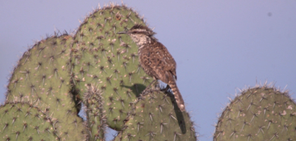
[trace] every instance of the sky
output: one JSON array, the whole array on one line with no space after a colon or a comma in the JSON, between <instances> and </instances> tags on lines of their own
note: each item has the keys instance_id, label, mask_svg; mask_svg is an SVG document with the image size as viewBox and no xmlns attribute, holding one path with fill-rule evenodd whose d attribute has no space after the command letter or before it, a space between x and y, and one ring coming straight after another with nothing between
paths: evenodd
<instances>
[{"instance_id":1,"label":"sky","mask_svg":"<svg viewBox=\"0 0 296 141\"><path fill-rule=\"evenodd\" d=\"M155 37L166 46L176 61L177 65L178 86L186 104L186 109L190 114L196 126L200 141L211 141L219 115L227 104L242 89L267 82L283 90L289 90L292 98L296 98L296 6L296 1L290 0L247 0L243 1L231 0L218 1L214 0L189 0L185 1L171 0L157 0L141 1L123 0L126 5L133 8L144 17L150 27L157 33ZM121 4L121 0L89 0L85 1L69 0L53 0L49 1L41 0L15 0L11 1L0 1L0 102L4 103L6 88L11 72L22 54L37 41L42 39L58 30L73 33L79 26L84 17L100 5L104 6L110 2ZM107 140L111 139L110 134Z\"/></svg>"}]
</instances>

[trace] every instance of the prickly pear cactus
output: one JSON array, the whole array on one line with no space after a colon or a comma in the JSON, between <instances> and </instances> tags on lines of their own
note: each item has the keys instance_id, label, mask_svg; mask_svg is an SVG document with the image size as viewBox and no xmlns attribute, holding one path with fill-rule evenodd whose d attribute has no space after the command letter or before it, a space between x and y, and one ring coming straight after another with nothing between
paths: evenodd
<instances>
[{"instance_id":1,"label":"prickly pear cactus","mask_svg":"<svg viewBox=\"0 0 296 141\"><path fill-rule=\"evenodd\" d=\"M134 111L128 119L128 122L126 123L124 128L115 139L115 141L150 141L154 140L173 141L197 141L195 130L193 126L193 122L191 121L188 112L181 112L178 107L172 94L173 93L165 93L158 90L146 89L141 95L135 105Z\"/></svg>"},{"instance_id":2,"label":"prickly pear cactus","mask_svg":"<svg viewBox=\"0 0 296 141\"><path fill-rule=\"evenodd\" d=\"M278 90L265 86L245 90L238 96L226 107L221 116L216 126L216 131L214 135L214 141L231 141L233 140L250 141L254 140L259 141L291 141L296 139L296 106L294 101L290 97L287 92L281 92Z\"/></svg>"},{"instance_id":3,"label":"prickly pear cactus","mask_svg":"<svg viewBox=\"0 0 296 141\"><path fill-rule=\"evenodd\" d=\"M36 107L35 107L31 104L24 102L8 102L10 103L5 103L5 105L0 106L0 116L1 114L0 123L0 140L5 141L11 141L22 140L26 141L37 140L48 140L52 141L60 139L60 138L55 132L52 119L48 117L47 116L42 110Z\"/></svg>"},{"instance_id":4,"label":"prickly pear cactus","mask_svg":"<svg viewBox=\"0 0 296 141\"><path fill-rule=\"evenodd\" d=\"M124 124L125 120L131 112L131 106L137 97L142 92L152 79L147 76L139 66L137 51L138 47L132 41L128 36L120 36L117 32L123 31L128 28L130 28L136 23L144 24L141 18L139 18L138 14L124 6L119 6L111 5L95 11L86 18L79 28L74 38L74 41L72 57L73 77L74 75L73 83L77 92L82 96L88 91L88 87L97 87L102 93L102 98L104 102L100 107L104 112L108 126L116 130L121 130ZM93 118L89 118L91 123L95 122Z\"/></svg>"},{"instance_id":5,"label":"prickly pear cactus","mask_svg":"<svg viewBox=\"0 0 296 141\"><path fill-rule=\"evenodd\" d=\"M80 112L76 109L75 98L71 92L71 88L69 71L70 65L70 49L73 42L72 37L67 35L57 36L56 35L40 41L27 51L26 51L14 70L8 86L7 98L6 102L26 102L38 108L51 118L54 123L55 130L61 139L66 140L84 140L85 128L81 123L84 121L76 115Z\"/></svg>"},{"instance_id":6,"label":"prickly pear cactus","mask_svg":"<svg viewBox=\"0 0 296 141\"><path fill-rule=\"evenodd\" d=\"M54 35L38 42L34 46L24 53L14 70L7 87L7 95L6 103L0 107L1 118L0 119L0 140L16 140L20 138L27 140L69 140L73 141L92 140L105 140L105 128L108 126L120 132L115 140L132 140L136 139L149 140L161 139L166 140L182 140L187 141L196 140L193 124L190 120L188 113L179 111L172 96L156 90L147 89L142 93L152 80L142 69L139 64L137 52L138 48L128 36L121 36L115 33L131 28L135 23L145 24L138 14L125 6L112 5L96 10L85 19L77 31L74 37L65 34L61 36ZM83 102L87 118L85 122L77 115Z\"/></svg>"}]
</instances>

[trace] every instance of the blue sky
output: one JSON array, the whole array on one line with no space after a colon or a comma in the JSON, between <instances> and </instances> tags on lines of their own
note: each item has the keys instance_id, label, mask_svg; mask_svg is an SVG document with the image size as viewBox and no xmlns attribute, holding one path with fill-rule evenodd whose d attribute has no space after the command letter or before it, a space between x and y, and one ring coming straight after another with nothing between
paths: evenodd
<instances>
[{"instance_id":1,"label":"blue sky","mask_svg":"<svg viewBox=\"0 0 296 141\"><path fill-rule=\"evenodd\" d=\"M166 46L177 62L178 85L186 104L186 109L190 113L200 135L199 140L204 141L211 141L218 116L229 101L228 97L234 98L235 94L239 93L238 89L254 86L259 83L270 82L276 87L289 90L292 97L296 98L296 2L291 0L247 0L243 1L231 0L218 1L210 0L188 0L184 2L173 0L163 0L137 1L125 0L124 3L133 8L146 18L148 25L157 32L156 37ZM61 1L57 0L46 1L42 0L15 0L13 1L0 1L0 92L0 101L4 102L5 85L7 85L10 73L24 51L36 41L53 34L55 30L72 32L79 27L79 20L82 21L87 14L100 5L108 4L110 0L93 0L81 1L65 0ZM112 1L121 4L120 0Z\"/></svg>"}]
</instances>

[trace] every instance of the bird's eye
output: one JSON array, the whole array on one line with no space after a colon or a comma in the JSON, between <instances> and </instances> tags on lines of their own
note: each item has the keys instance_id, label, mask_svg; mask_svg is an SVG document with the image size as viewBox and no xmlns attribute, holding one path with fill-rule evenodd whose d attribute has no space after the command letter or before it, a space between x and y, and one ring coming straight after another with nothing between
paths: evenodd
<instances>
[{"instance_id":1,"label":"bird's eye","mask_svg":"<svg viewBox=\"0 0 296 141\"><path fill-rule=\"evenodd\" d=\"M135 31L131 32L135 34L136 33L140 33L138 31Z\"/></svg>"}]
</instances>

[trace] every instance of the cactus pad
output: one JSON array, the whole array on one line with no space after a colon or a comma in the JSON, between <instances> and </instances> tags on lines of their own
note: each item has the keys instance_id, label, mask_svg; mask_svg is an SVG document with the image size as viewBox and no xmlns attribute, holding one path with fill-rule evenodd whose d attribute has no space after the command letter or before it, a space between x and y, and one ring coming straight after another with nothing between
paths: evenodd
<instances>
[{"instance_id":1,"label":"cactus pad","mask_svg":"<svg viewBox=\"0 0 296 141\"><path fill-rule=\"evenodd\" d=\"M295 128L296 130L296 107L295 103L289 96L286 92L281 92L273 88L264 86L245 90L230 103L225 109L219 119L214 136L214 141L226 141L239 140L250 141L254 140L259 141L277 141L275 140L287 141L296 140Z\"/></svg>"},{"instance_id":2,"label":"cactus pad","mask_svg":"<svg viewBox=\"0 0 296 141\"><path fill-rule=\"evenodd\" d=\"M115 141L119 141L123 140L126 141L139 141L143 140L148 141L158 140L169 141L195 141L197 140L195 131L193 123L190 119L188 112L181 112L178 107L172 94L172 93L168 94L161 91L156 90L146 89L136 103L134 108L135 110L127 120L123 131L116 137Z\"/></svg>"},{"instance_id":3,"label":"cactus pad","mask_svg":"<svg viewBox=\"0 0 296 141\"><path fill-rule=\"evenodd\" d=\"M5 103L5 105L0 106L0 116L1 114L0 123L0 140L5 141L12 141L21 140L25 141L40 140L51 140L49 141L59 140L60 138L56 133L52 120L43 112L38 108L33 106L32 104L20 102L16 102L16 103L11 102L9 103Z\"/></svg>"},{"instance_id":4,"label":"cactus pad","mask_svg":"<svg viewBox=\"0 0 296 141\"><path fill-rule=\"evenodd\" d=\"M55 35L44 40L37 42L34 46L24 53L13 73L8 86L7 99L6 101L13 102L27 102L39 108L43 111L56 123L57 133L62 138L73 140L80 140L84 139L85 129L82 124L77 124L83 122L81 118L77 116L79 109L77 109L77 103L75 103L75 97L71 92L72 86L70 82L71 77L69 72L70 68L70 52L73 41L71 36L65 35L59 36ZM70 136L67 134L73 134Z\"/></svg>"},{"instance_id":5,"label":"cactus pad","mask_svg":"<svg viewBox=\"0 0 296 141\"><path fill-rule=\"evenodd\" d=\"M145 89L145 85L149 84L148 79L150 79L139 66L137 54L138 47L132 41L129 37L117 35L117 32L123 31L128 28L130 28L136 23L144 24L137 14L132 10L124 6L119 6L111 5L95 11L86 18L79 28L74 38L74 43L72 56L73 76L74 76L73 83L77 92L81 94L81 98L88 91L88 87L93 86L99 89L102 93L102 98L104 102L101 106L105 114L108 126L116 130L121 130L124 124L124 120L131 112L131 105L139 94Z\"/></svg>"}]
</instances>

